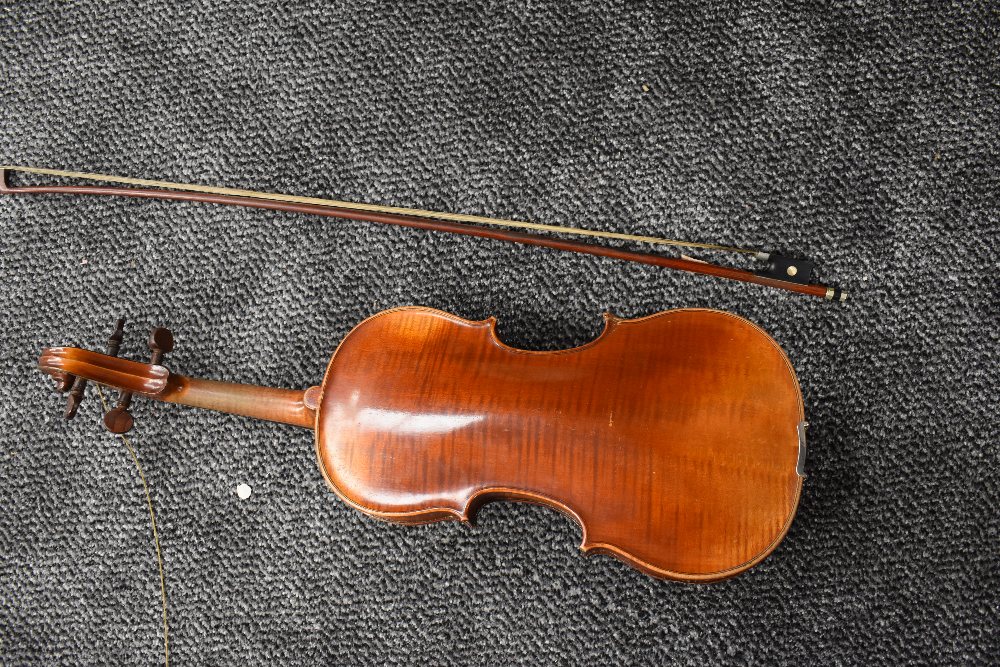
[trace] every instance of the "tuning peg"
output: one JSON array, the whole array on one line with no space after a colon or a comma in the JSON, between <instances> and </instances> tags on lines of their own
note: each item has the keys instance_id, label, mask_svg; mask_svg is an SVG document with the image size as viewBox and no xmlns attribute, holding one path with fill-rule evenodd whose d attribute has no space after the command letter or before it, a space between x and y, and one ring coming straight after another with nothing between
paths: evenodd
<instances>
[{"instance_id":1,"label":"tuning peg","mask_svg":"<svg viewBox=\"0 0 1000 667\"><path fill-rule=\"evenodd\" d=\"M120 401L118 406L109 411L104 415L103 422L108 431L118 434L122 434L126 433L132 429L134 425L134 420L128 409L129 401L122 405L123 401ZM131 394L127 397L131 400Z\"/></svg>"},{"instance_id":2,"label":"tuning peg","mask_svg":"<svg viewBox=\"0 0 1000 667\"><path fill-rule=\"evenodd\" d=\"M148 340L148 346L152 353L150 363L154 365L159 364L165 355L173 350L174 346L174 339L170 330L162 327L154 328Z\"/></svg>"},{"instance_id":3,"label":"tuning peg","mask_svg":"<svg viewBox=\"0 0 1000 667\"><path fill-rule=\"evenodd\" d=\"M125 318L119 318L114 329L107 342L108 355L117 357L120 349L124 334Z\"/></svg>"},{"instance_id":4,"label":"tuning peg","mask_svg":"<svg viewBox=\"0 0 1000 667\"><path fill-rule=\"evenodd\" d=\"M67 374L57 380L57 390L61 392L70 389L64 414L65 419L69 420L75 417L84 398L87 383L86 379ZM125 318L119 318L107 342L109 356L117 356L123 339L124 332Z\"/></svg>"},{"instance_id":5,"label":"tuning peg","mask_svg":"<svg viewBox=\"0 0 1000 667\"><path fill-rule=\"evenodd\" d=\"M129 411L132 398L132 392L122 391L116 406L105 414L103 420L105 426L111 433L124 434L131 430L135 422ZM116 357L123 337L123 329L124 321L122 318L108 342L108 354Z\"/></svg>"},{"instance_id":6,"label":"tuning peg","mask_svg":"<svg viewBox=\"0 0 1000 667\"><path fill-rule=\"evenodd\" d=\"M73 377L73 379L64 414L65 420L71 420L76 416L78 409L84 397L87 382L85 378Z\"/></svg>"},{"instance_id":7,"label":"tuning peg","mask_svg":"<svg viewBox=\"0 0 1000 667\"><path fill-rule=\"evenodd\" d=\"M134 427L134 419L129 410L133 396L132 392L122 392L116 407L105 414L104 419L104 425L110 431L117 434L125 434ZM174 342L172 334L168 329L160 327L153 329L148 340L148 345L151 351L150 363L156 365L160 363L165 355L173 350ZM109 339L109 348L112 346Z\"/></svg>"},{"instance_id":8,"label":"tuning peg","mask_svg":"<svg viewBox=\"0 0 1000 667\"><path fill-rule=\"evenodd\" d=\"M52 378L55 384L56 391L60 393L64 393L69 390L70 390L76 377L64 372L58 372L56 373L52 373Z\"/></svg>"},{"instance_id":9,"label":"tuning peg","mask_svg":"<svg viewBox=\"0 0 1000 667\"><path fill-rule=\"evenodd\" d=\"M104 416L103 421L107 429L114 433L123 434L131 430L134 420L128 411L132 396L131 392L122 392L116 407L109 411ZM117 357L124 335L125 318L120 318L107 343L108 355Z\"/></svg>"}]
</instances>

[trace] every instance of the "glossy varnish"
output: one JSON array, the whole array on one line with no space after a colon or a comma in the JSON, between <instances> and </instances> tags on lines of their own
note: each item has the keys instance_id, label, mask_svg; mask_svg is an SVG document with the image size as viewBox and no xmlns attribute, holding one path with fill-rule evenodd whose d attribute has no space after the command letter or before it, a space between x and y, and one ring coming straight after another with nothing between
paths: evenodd
<instances>
[{"instance_id":1,"label":"glossy varnish","mask_svg":"<svg viewBox=\"0 0 1000 667\"><path fill-rule=\"evenodd\" d=\"M783 352L761 329L736 316L711 310L676 310L626 322L608 315L601 337L579 348L550 352L522 351L497 341L492 320L473 322L429 308L403 308L374 315L353 330L334 353L321 386L298 391L184 377L157 363L145 364L77 348L49 348L38 361L63 392L82 379L160 400L314 428L319 465L329 484L346 502L375 517L407 523L468 518L478 505L491 498L537 502L564 512L582 524L585 551L613 554L649 574L690 581L712 581L731 576L757 563L778 545L793 517L802 485L797 469L803 413L797 380ZM118 414L111 425L126 431L132 420Z\"/></svg>"},{"instance_id":2,"label":"glossy varnish","mask_svg":"<svg viewBox=\"0 0 1000 667\"><path fill-rule=\"evenodd\" d=\"M584 529L583 550L612 554L652 575L692 581L711 581L731 576L755 564L777 546L793 519L802 483L796 469L803 410L797 380L784 352L761 329L741 318L712 310L675 310L632 321L608 316L602 336L587 345L563 351L537 352L509 348L496 338L492 319L475 323L432 309L404 308L380 313L358 325L342 342L325 373L316 421L316 446L320 467L333 489L349 504L379 518L409 523L468 518L478 505L491 498L523 500L549 505L575 518Z\"/></svg>"}]
</instances>

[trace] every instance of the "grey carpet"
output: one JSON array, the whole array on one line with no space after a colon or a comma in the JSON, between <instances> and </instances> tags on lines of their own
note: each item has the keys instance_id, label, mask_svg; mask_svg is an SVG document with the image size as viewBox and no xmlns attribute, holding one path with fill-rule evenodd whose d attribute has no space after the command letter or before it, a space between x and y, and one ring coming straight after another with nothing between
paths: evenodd
<instances>
[{"instance_id":1,"label":"grey carpet","mask_svg":"<svg viewBox=\"0 0 1000 667\"><path fill-rule=\"evenodd\" d=\"M473 531L451 523L409 529L376 522L346 507L324 488L307 431L139 400L135 440L157 503L165 553L174 664L981 664L998 662L997 298L998 168L998 13L989 3L822 3L806 8L755 2L738 11L700 5L488 3L429 0L388 7L373 3L120 3L0 3L0 152L4 161L503 216L778 249L820 260L823 278L853 291L844 307L763 288L595 258L382 226L202 205L56 197L0 198L0 664L155 664L161 657L158 581L142 491L127 451L101 429L95 395L68 425L60 419L61 402L33 366L40 348L55 344L102 345L116 316L131 317L125 354L142 357L149 326L169 325L179 341L168 363L183 373L297 388L316 382L339 339L361 318L395 305L424 304L476 319L495 314L506 342L537 350L577 345L597 335L602 310L633 317L683 305L725 309L757 321L784 346L800 378L810 423L809 475L797 518L782 546L761 566L729 582L705 587L655 581L607 557L581 558L578 527L550 510L509 504L487 506ZM255 489L247 502L234 493L241 481Z\"/></svg>"}]
</instances>

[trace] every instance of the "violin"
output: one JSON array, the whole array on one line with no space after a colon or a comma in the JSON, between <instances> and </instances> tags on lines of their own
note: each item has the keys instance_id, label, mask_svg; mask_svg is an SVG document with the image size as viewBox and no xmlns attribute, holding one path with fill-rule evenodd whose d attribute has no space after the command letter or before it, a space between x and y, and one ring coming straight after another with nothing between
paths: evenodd
<instances>
[{"instance_id":1,"label":"violin","mask_svg":"<svg viewBox=\"0 0 1000 667\"><path fill-rule=\"evenodd\" d=\"M779 545L793 520L802 487L806 437L803 404L795 372L780 346L758 326L733 314L707 309L672 310L633 320L604 314L604 331L587 345L554 351L529 351L508 346L497 338L494 318L475 322L431 308L405 307L377 313L357 325L337 346L320 384L304 389L281 389L186 377L168 370L163 362L175 343L168 329L152 331L150 364L119 358L123 320L109 339L107 354L71 347L44 349L38 364L68 396L67 418L76 414L88 381L121 391L117 405L103 416L107 429L122 434L133 427L130 404L134 395L313 429L318 465L327 484L346 504L376 518L412 525L449 519L469 522L483 502L496 499L537 503L567 514L583 528L582 551L611 555L651 576L690 582L713 582L736 575L759 563Z\"/></svg>"}]
</instances>

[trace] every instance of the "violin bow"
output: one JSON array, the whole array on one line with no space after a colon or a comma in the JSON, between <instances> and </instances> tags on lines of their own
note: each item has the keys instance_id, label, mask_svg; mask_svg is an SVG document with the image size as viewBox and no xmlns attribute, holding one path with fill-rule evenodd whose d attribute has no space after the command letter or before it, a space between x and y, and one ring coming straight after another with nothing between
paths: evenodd
<instances>
[{"instance_id":1,"label":"violin bow","mask_svg":"<svg viewBox=\"0 0 1000 667\"><path fill-rule=\"evenodd\" d=\"M815 262L752 249L506 219L265 192L34 167L0 165L0 194L49 194L98 195L210 203L272 210L395 225L493 239L652 265L676 270L762 285L839 302L847 300L847 292L837 287L810 282L816 267ZM752 271L715 264L685 256L672 257L611 247L594 243L556 238L547 234L572 235L603 239L748 254L767 264L761 271ZM13 172L95 182L112 183L117 185L10 185L8 175Z\"/></svg>"}]
</instances>

